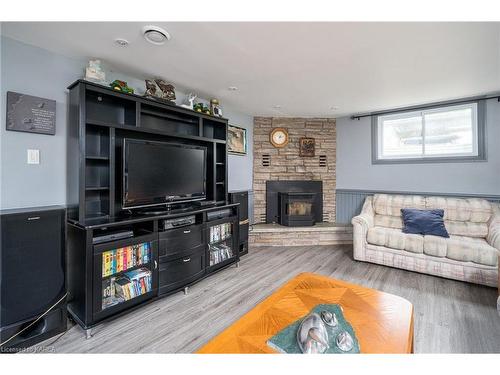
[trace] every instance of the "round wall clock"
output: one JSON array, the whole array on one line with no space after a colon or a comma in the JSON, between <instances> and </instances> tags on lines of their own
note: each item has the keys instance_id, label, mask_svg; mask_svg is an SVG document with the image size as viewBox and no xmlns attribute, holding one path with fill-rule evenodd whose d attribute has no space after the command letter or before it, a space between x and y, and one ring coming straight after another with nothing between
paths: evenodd
<instances>
[{"instance_id":1,"label":"round wall clock","mask_svg":"<svg viewBox=\"0 0 500 375\"><path fill-rule=\"evenodd\" d=\"M289 141L288 131L284 128L276 128L271 131L270 136L270 141L273 146L279 148L281 148L287 145Z\"/></svg>"}]
</instances>

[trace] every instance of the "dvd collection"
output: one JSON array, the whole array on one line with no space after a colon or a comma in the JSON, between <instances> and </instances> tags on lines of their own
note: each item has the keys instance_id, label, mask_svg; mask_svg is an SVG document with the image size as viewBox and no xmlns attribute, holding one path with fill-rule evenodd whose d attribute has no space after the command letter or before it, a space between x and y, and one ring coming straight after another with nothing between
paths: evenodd
<instances>
[{"instance_id":1,"label":"dvd collection","mask_svg":"<svg viewBox=\"0 0 500 375\"><path fill-rule=\"evenodd\" d=\"M210 227L210 243L213 243L221 241L231 237L232 232L231 231L232 228L231 223L222 223L224 224L217 225Z\"/></svg>"},{"instance_id":2,"label":"dvd collection","mask_svg":"<svg viewBox=\"0 0 500 375\"><path fill-rule=\"evenodd\" d=\"M233 253L231 247L230 247L225 244L219 244L217 245L210 245L210 266L212 266L233 257Z\"/></svg>"},{"instance_id":3,"label":"dvd collection","mask_svg":"<svg viewBox=\"0 0 500 375\"><path fill-rule=\"evenodd\" d=\"M108 251L102 253L102 277L110 276L116 273L121 272L133 267L149 263L151 258L151 244L147 242L144 243Z\"/></svg>"},{"instance_id":4,"label":"dvd collection","mask_svg":"<svg viewBox=\"0 0 500 375\"><path fill-rule=\"evenodd\" d=\"M124 302L151 291L151 282L152 274L150 270L146 268L140 268L135 270L129 271L118 277L113 277L103 280L103 293L102 308L105 309L119 303Z\"/></svg>"}]
</instances>

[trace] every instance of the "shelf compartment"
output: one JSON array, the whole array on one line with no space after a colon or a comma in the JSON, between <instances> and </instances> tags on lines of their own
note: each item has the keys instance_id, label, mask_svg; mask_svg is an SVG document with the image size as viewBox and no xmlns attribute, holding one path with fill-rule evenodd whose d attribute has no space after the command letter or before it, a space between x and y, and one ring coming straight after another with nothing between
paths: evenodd
<instances>
[{"instance_id":1,"label":"shelf compartment","mask_svg":"<svg viewBox=\"0 0 500 375\"><path fill-rule=\"evenodd\" d=\"M135 101L123 99L113 95L105 94L92 91L86 91L86 119L102 122L107 122L131 126L136 126L136 105Z\"/></svg>"},{"instance_id":2,"label":"shelf compartment","mask_svg":"<svg viewBox=\"0 0 500 375\"><path fill-rule=\"evenodd\" d=\"M160 109L152 106L142 105L141 108L141 128L144 128L163 131L177 135L199 136L199 118L183 114Z\"/></svg>"},{"instance_id":3,"label":"shelf compartment","mask_svg":"<svg viewBox=\"0 0 500 375\"><path fill-rule=\"evenodd\" d=\"M209 231L209 244L215 244L228 239L232 237L232 225L230 222L227 222L216 225L214 225L210 226Z\"/></svg>"},{"instance_id":4,"label":"shelf compartment","mask_svg":"<svg viewBox=\"0 0 500 375\"><path fill-rule=\"evenodd\" d=\"M152 285L153 285L152 281L153 275L152 270L146 267L141 267L121 273L123 274L113 277L107 277L102 279L102 301L101 310L105 310L108 308L133 300L138 297L148 294L153 290Z\"/></svg>"},{"instance_id":5,"label":"shelf compartment","mask_svg":"<svg viewBox=\"0 0 500 375\"><path fill-rule=\"evenodd\" d=\"M110 151L110 139L109 134L110 130L106 127L87 125L86 128L85 146L87 158L90 159L100 159L105 160L109 159Z\"/></svg>"},{"instance_id":6,"label":"shelf compartment","mask_svg":"<svg viewBox=\"0 0 500 375\"><path fill-rule=\"evenodd\" d=\"M209 245L209 267L212 267L231 259L235 257L235 254L231 246L223 243L220 243L216 245Z\"/></svg>"},{"instance_id":7,"label":"shelf compartment","mask_svg":"<svg viewBox=\"0 0 500 375\"><path fill-rule=\"evenodd\" d=\"M86 160L85 173L85 188L90 190L103 189L109 189L110 183L110 169L108 164L104 163L91 159Z\"/></svg>"},{"instance_id":8,"label":"shelf compartment","mask_svg":"<svg viewBox=\"0 0 500 375\"><path fill-rule=\"evenodd\" d=\"M223 184L216 184L216 195L215 200L218 201L226 201L226 194L225 185Z\"/></svg>"},{"instance_id":9,"label":"shelf compartment","mask_svg":"<svg viewBox=\"0 0 500 375\"><path fill-rule=\"evenodd\" d=\"M203 130L203 136L209 138L221 140L226 140L226 123L203 118L202 120Z\"/></svg>"},{"instance_id":10,"label":"shelf compartment","mask_svg":"<svg viewBox=\"0 0 500 375\"><path fill-rule=\"evenodd\" d=\"M109 216L109 190L85 190L85 208L86 218L94 218L105 217Z\"/></svg>"},{"instance_id":11,"label":"shelf compartment","mask_svg":"<svg viewBox=\"0 0 500 375\"><path fill-rule=\"evenodd\" d=\"M102 259L102 278L108 278L106 277L116 276L137 268L140 266L143 267L152 261L152 242L144 242L142 243L110 250L101 253Z\"/></svg>"}]
</instances>

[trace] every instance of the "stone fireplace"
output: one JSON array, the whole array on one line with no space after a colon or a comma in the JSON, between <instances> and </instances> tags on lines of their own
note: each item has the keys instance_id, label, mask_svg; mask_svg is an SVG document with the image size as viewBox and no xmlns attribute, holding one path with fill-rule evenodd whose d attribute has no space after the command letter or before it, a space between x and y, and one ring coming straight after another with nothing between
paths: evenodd
<instances>
[{"instance_id":1,"label":"stone fireplace","mask_svg":"<svg viewBox=\"0 0 500 375\"><path fill-rule=\"evenodd\" d=\"M352 244L352 225L335 224L336 152L336 128L335 119L321 118L294 118L254 117L254 159L253 182L254 204L254 224L249 234L249 246L300 246ZM284 148L275 148L269 141L271 130L278 127L285 128L289 136L289 142ZM302 137L315 139L315 156L300 156L300 141Z\"/></svg>"},{"instance_id":2,"label":"stone fireplace","mask_svg":"<svg viewBox=\"0 0 500 375\"><path fill-rule=\"evenodd\" d=\"M278 223L278 203L273 210L273 217L268 217L266 187L269 182L302 181L322 184L320 192L303 190L300 192L316 192L315 202L321 201L321 209L316 209L314 219L316 223L324 222L335 223L336 141L336 126L335 119L325 118L296 118L254 117L254 165L253 182L254 204L254 223ZM288 129L289 141L288 145L282 148L275 148L269 141L270 132L277 127ZM300 141L301 137L314 138L315 144L315 157L300 156ZM278 192L289 192L289 190L274 190L276 202L278 202Z\"/></svg>"}]
</instances>

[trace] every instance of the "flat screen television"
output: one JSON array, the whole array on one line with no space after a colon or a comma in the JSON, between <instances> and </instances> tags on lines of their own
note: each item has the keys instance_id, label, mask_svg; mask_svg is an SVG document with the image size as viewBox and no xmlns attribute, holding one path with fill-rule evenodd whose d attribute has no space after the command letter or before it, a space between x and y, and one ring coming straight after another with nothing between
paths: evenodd
<instances>
[{"instance_id":1,"label":"flat screen television","mask_svg":"<svg viewBox=\"0 0 500 375\"><path fill-rule=\"evenodd\" d=\"M123 189L122 206L127 209L160 205L177 202L183 202L206 199L206 159L207 151L206 147L133 139L123 139L123 158L122 162L123 168Z\"/></svg>"}]
</instances>

